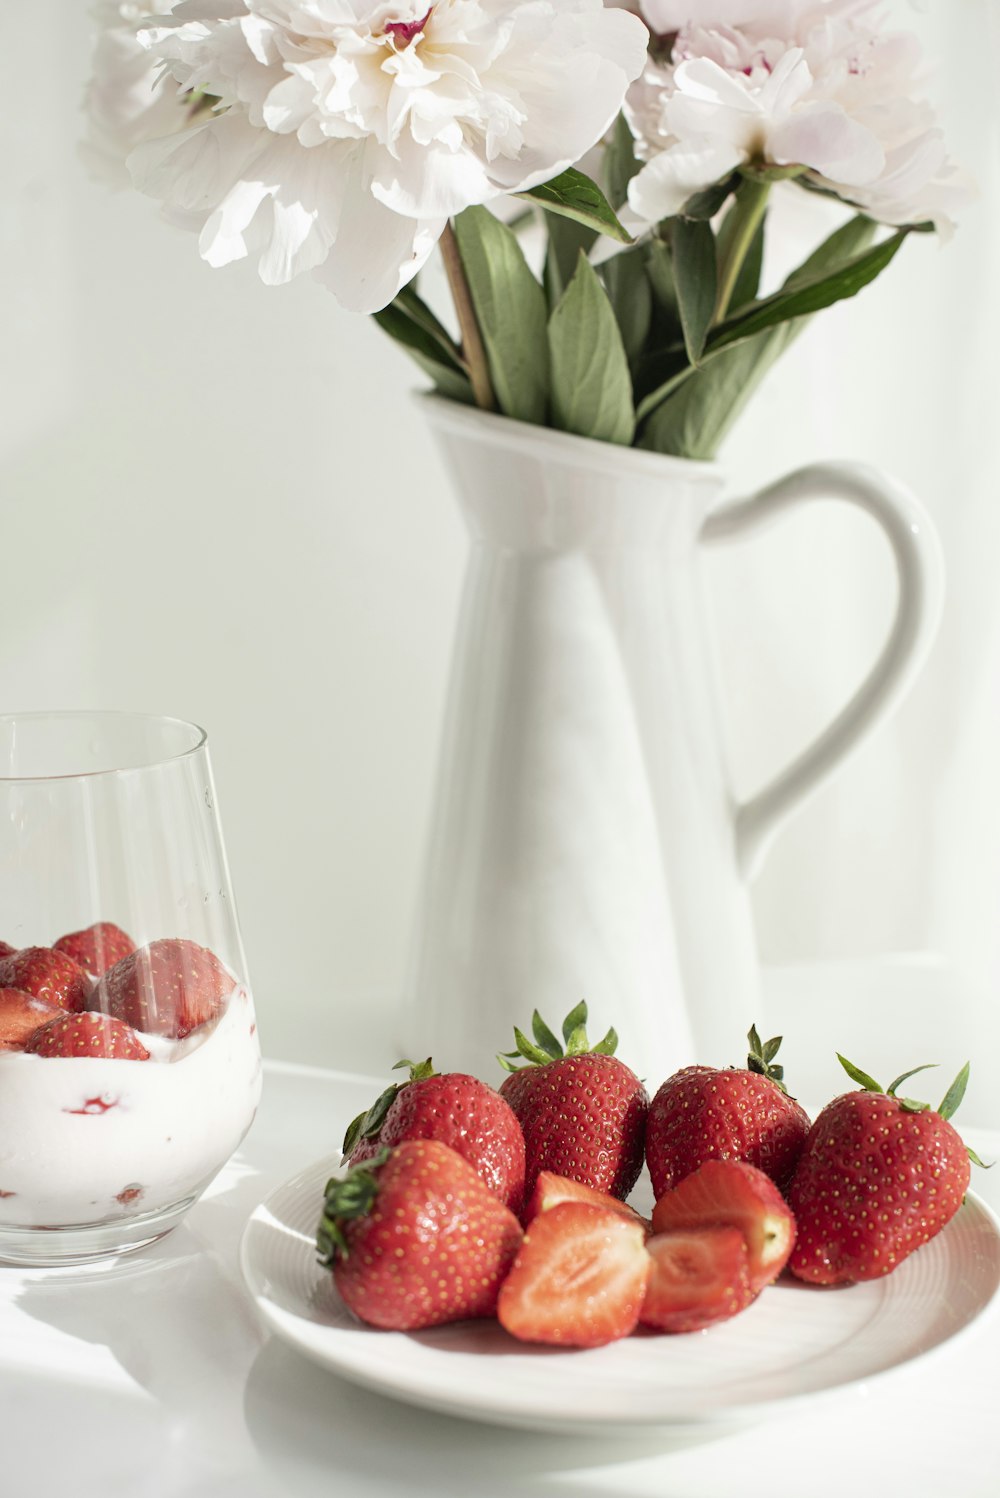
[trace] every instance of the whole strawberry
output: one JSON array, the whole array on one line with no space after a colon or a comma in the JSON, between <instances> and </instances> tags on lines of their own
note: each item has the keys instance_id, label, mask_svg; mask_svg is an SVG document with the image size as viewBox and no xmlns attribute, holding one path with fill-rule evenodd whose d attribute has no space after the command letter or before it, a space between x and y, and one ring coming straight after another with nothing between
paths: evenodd
<instances>
[{"instance_id":1,"label":"whole strawberry","mask_svg":"<svg viewBox=\"0 0 1000 1498\"><path fill-rule=\"evenodd\" d=\"M490 1317L495 1313L499 1289L512 1264L523 1236L517 1219L485 1185L464 1158L437 1140L408 1140L328 1181L316 1240L322 1263L332 1266L334 1280L343 1301L361 1320L385 1329L410 1330L468 1318Z\"/></svg>"},{"instance_id":2,"label":"whole strawberry","mask_svg":"<svg viewBox=\"0 0 1000 1498\"><path fill-rule=\"evenodd\" d=\"M18 989L46 1002L56 1004L63 1010L76 1012L85 1009L92 985L84 971L71 957L47 947L28 947L0 959L0 987Z\"/></svg>"},{"instance_id":3,"label":"whole strawberry","mask_svg":"<svg viewBox=\"0 0 1000 1498\"><path fill-rule=\"evenodd\" d=\"M599 1044L591 1048L586 1033L587 1008L583 1002L568 1015L562 1028L566 1051L535 1010L533 1017L534 1043L515 1027L517 1050L497 1059L511 1073L499 1089L522 1125L526 1148L525 1194L531 1197L539 1171L547 1170L624 1200L635 1184L642 1166L644 1129L649 1097L640 1079L614 1055L618 1037L612 1028ZM523 1058L529 1064L515 1067L516 1059Z\"/></svg>"},{"instance_id":4,"label":"whole strawberry","mask_svg":"<svg viewBox=\"0 0 1000 1498\"><path fill-rule=\"evenodd\" d=\"M123 1022L101 1014L89 1013L63 1014L35 1031L24 1046L25 1052L51 1058L89 1058L142 1061L150 1059L150 1053L141 1043L133 1030Z\"/></svg>"},{"instance_id":5,"label":"whole strawberry","mask_svg":"<svg viewBox=\"0 0 1000 1498\"><path fill-rule=\"evenodd\" d=\"M903 1074L883 1092L878 1083L840 1056L847 1073L865 1089L840 1096L826 1106L815 1121L787 1194L798 1224L798 1239L788 1266L797 1277L822 1285L868 1280L886 1275L949 1222L960 1206L970 1178L970 1154L949 1121L964 1094L969 1068L965 1065L938 1108L895 1095L899 1086L923 1066Z\"/></svg>"},{"instance_id":6,"label":"whole strawberry","mask_svg":"<svg viewBox=\"0 0 1000 1498\"><path fill-rule=\"evenodd\" d=\"M384 1147L392 1147L409 1139L434 1139L451 1147L471 1165L485 1184L516 1214L521 1210L524 1194L525 1146L520 1124L506 1100L495 1089L465 1073L435 1073L430 1058L421 1064L401 1060L394 1069L410 1067L410 1081L387 1087L370 1109L353 1120L344 1138L343 1152L350 1165L371 1157Z\"/></svg>"},{"instance_id":7,"label":"whole strawberry","mask_svg":"<svg viewBox=\"0 0 1000 1498\"><path fill-rule=\"evenodd\" d=\"M159 939L121 958L100 980L89 1000L88 1007L120 1019L142 1033L180 1038L220 1015L235 984L232 976L211 951L187 939Z\"/></svg>"},{"instance_id":8,"label":"whole strawberry","mask_svg":"<svg viewBox=\"0 0 1000 1498\"><path fill-rule=\"evenodd\" d=\"M122 929L110 922L98 922L85 929L62 936L53 945L53 949L74 959L78 964L95 977L99 977L117 962L135 950L135 943Z\"/></svg>"},{"instance_id":9,"label":"whole strawberry","mask_svg":"<svg viewBox=\"0 0 1000 1498\"><path fill-rule=\"evenodd\" d=\"M741 1161L767 1173L781 1189L788 1185L811 1124L806 1112L784 1089L782 1067L773 1063L782 1037L762 1043L754 1026L748 1033L749 1053L746 1069L691 1066L677 1072L663 1083L651 1102L646 1126L645 1155L657 1199L710 1159Z\"/></svg>"}]
</instances>

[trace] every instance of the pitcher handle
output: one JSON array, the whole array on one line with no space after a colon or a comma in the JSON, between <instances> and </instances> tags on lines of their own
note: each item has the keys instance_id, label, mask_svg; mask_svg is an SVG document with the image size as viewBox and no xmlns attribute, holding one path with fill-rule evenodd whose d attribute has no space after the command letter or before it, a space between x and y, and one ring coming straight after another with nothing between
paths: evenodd
<instances>
[{"instance_id":1,"label":"pitcher handle","mask_svg":"<svg viewBox=\"0 0 1000 1498\"><path fill-rule=\"evenodd\" d=\"M750 497L725 504L709 516L702 531L702 540L714 543L738 538L767 525L803 501L838 498L869 513L885 530L895 558L899 587L895 618L886 643L872 669L849 701L814 742L757 794L737 808L735 829L738 864L745 878L752 878L759 870L773 836L786 817L844 762L861 741L900 704L926 659L940 622L944 592L944 564L938 536L926 511L904 484L869 465L849 462L830 462L806 466L789 474Z\"/></svg>"}]
</instances>

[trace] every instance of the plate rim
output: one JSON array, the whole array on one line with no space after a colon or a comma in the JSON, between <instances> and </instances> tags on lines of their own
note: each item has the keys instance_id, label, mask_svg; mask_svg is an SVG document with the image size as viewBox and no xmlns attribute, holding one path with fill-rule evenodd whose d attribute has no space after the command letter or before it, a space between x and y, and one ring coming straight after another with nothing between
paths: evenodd
<instances>
[{"instance_id":1,"label":"plate rim","mask_svg":"<svg viewBox=\"0 0 1000 1498\"><path fill-rule=\"evenodd\" d=\"M567 1412L549 1414L524 1407L495 1407L484 1401L465 1401L458 1395L445 1397L423 1391L408 1373L372 1372L346 1358L330 1357L295 1332L297 1322L322 1331L321 1324L276 1305L267 1295L252 1255L252 1242L264 1212L276 1219L270 1203L289 1192L316 1188L319 1177L336 1173L342 1167L340 1153L319 1157L272 1188L250 1213L241 1234L238 1253L240 1273L259 1317L271 1331L306 1360L376 1394L437 1413L512 1428L580 1434L642 1429L727 1428L761 1420L795 1405L859 1393L871 1383L896 1375L904 1376L936 1356L954 1348L961 1339L977 1333L1000 1309L1000 1264L994 1285L979 1308L956 1330L898 1363L846 1378L821 1389L807 1389L775 1397L695 1411L648 1413L617 1412L601 1421L586 1413L575 1418ZM959 1211L971 1206L988 1226L1000 1250L1000 1217L982 1197L969 1189ZM550 1354L578 1357L580 1349L546 1349ZM371 1328L381 1336L394 1337L409 1334Z\"/></svg>"}]
</instances>

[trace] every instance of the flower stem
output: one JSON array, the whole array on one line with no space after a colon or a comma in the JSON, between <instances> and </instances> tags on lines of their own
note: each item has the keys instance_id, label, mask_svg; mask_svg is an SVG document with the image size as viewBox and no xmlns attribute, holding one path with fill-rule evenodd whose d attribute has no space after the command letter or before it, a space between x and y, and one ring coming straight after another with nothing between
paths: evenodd
<instances>
[{"instance_id":1,"label":"flower stem","mask_svg":"<svg viewBox=\"0 0 1000 1498\"><path fill-rule=\"evenodd\" d=\"M480 409L491 411L497 408L489 372L487 358L453 227L450 222L446 226L439 242L443 261L460 329L462 357L470 379L476 404Z\"/></svg>"},{"instance_id":2,"label":"flower stem","mask_svg":"<svg viewBox=\"0 0 1000 1498\"><path fill-rule=\"evenodd\" d=\"M718 287L714 321L719 323L726 315L742 268L766 209L770 183L746 176L737 191L730 212L734 217L726 251L719 268Z\"/></svg>"}]
</instances>

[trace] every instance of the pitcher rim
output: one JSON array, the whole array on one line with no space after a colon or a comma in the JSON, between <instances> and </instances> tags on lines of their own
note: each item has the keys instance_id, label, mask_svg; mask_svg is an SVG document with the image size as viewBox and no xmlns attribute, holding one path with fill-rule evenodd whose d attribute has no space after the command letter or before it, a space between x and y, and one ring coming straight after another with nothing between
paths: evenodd
<instances>
[{"instance_id":1,"label":"pitcher rim","mask_svg":"<svg viewBox=\"0 0 1000 1498\"><path fill-rule=\"evenodd\" d=\"M683 476L689 482L718 484L724 477L725 467L716 461L686 458L623 446L515 419L497 412L487 412L429 391L416 391L413 398L424 407L430 424L443 427L450 425L458 431L476 431L486 441L494 445L508 447L513 444L524 450L534 449L539 455L549 455L564 460L567 452L585 450L591 464L619 474L625 465L648 474Z\"/></svg>"}]
</instances>

